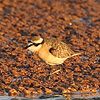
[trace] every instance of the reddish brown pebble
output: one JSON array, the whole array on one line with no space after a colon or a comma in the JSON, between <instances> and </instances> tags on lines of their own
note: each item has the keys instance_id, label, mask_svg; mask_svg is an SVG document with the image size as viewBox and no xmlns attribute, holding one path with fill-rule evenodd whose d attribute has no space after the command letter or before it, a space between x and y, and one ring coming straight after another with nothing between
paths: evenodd
<instances>
[{"instance_id":1,"label":"reddish brown pebble","mask_svg":"<svg viewBox=\"0 0 100 100\"><path fill-rule=\"evenodd\" d=\"M10 0L1 0L0 5L0 91L0 95L7 96L7 94L14 96L19 96L24 97L24 96L32 98L38 98L39 95L50 94L50 95L56 92L65 93L75 92L75 91L84 93L87 92L92 92L94 97L96 90L100 89L100 32L100 7L99 0L42 0L13 0L13 2ZM73 51L82 53L81 55L67 59L64 64L55 66L50 66L41 60L38 56L24 48L33 34L40 34L43 38L50 39L55 39L60 40L66 43ZM52 73L58 71L58 72L53 74ZM85 94L81 96L86 96Z\"/></svg>"},{"instance_id":2,"label":"reddish brown pebble","mask_svg":"<svg viewBox=\"0 0 100 100\"><path fill-rule=\"evenodd\" d=\"M15 89L12 89L9 91L11 97L12 96L17 96L17 92L18 93Z\"/></svg>"}]
</instances>

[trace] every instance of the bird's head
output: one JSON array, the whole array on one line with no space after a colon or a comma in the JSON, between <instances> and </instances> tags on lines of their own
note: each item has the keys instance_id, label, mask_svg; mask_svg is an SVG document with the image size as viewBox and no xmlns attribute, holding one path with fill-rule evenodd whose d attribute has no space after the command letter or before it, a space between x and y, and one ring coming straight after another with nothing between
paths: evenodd
<instances>
[{"instance_id":1,"label":"bird's head","mask_svg":"<svg viewBox=\"0 0 100 100\"><path fill-rule=\"evenodd\" d=\"M28 46L24 47L35 53L38 52L42 45L44 41L43 38L40 37L40 35L36 35L32 36L32 39L30 40L28 40Z\"/></svg>"}]
</instances>

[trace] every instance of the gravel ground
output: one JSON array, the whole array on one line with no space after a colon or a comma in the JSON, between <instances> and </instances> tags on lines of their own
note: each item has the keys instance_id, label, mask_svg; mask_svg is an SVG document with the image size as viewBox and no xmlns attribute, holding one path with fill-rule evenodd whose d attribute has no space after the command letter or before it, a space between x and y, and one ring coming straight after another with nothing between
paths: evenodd
<instances>
[{"instance_id":1,"label":"gravel ground","mask_svg":"<svg viewBox=\"0 0 100 100\"><path fill-rule=\"evenodd\" d=\"M0 95L5 96L9 95L12 96L18 96L36 98L39 96L46 94L51 95L58 94L62 94L63 96L67 96L66 94L77 92L85 93L90 92L93 96L100 87L100 1L98 0L0 0ZM38 56L23 48L27 45L29 38L34 34L40 34L43 38L47 39L49 38L61 40L66 43L70 46L72 50L83 53L82 55L76 56L72 58L67 59L63 64L55 66L51 66L42 61ZM51 75L50 73L57 71L58 69L59 71Z\"/></svg>"}]
</instances>

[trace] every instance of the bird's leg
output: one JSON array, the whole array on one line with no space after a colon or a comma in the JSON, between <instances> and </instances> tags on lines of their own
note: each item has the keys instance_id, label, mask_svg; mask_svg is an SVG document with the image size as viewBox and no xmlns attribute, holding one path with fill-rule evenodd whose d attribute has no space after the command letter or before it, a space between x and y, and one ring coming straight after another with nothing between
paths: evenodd
<instances>
[{"instance_id":1,"label":"bird's leg","mask_svg":"<svg viewBox=\"0 0 100 100\"><path fill-rule=\"evenodd\" d=\"M51 77L51 75L58 73L58 72L62 70L60 69L59 69L55 71L52 70L54 70L54 66L56 65L51 65L50 68L51 66L51 71L49 75L49 81ZM57 64L56 66L58 66Z\"/></svg>"},{"instance_id":2,"label":"bird's leg","mask_svg":"<svg viewBox=\"0 0 100 100\"><path fill-rule=\"evenodd\" d=\"M55 71L51 73L49 74L52 75L59 72L61 69L59 69ZM51 72L54 68L53 69L54 66L55 65L50 66L52 67L52 68ZM58 66L57 64L56 66Z\"/></svg>"}]
</instances>

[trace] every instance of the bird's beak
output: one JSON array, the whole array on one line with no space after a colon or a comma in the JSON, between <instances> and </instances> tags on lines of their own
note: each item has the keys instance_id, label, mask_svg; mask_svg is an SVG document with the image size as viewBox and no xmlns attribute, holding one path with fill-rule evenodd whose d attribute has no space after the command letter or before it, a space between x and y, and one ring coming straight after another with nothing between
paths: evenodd
<instances>
[{"instance_id":1,"label":"bird's beak","mask_svg":"<svg viewBox=\"0 0 100 100\"><path fill-rule=\"evenodd\" d=\"M28 46L24 47L24 49L26 49L30 46L26 45Z\"/></svg>"},{"instance_id":2,"label":"bird's beak","mask_svg":"<svg viewBox=\"0 0 100 100\"><path fill-rule=\"evenodd\" d=\"M28 40L28 45L25 47L23 48L26 49L31 46L32 46L32 44L31 40Z\"/></svg>"}]
</instances>

